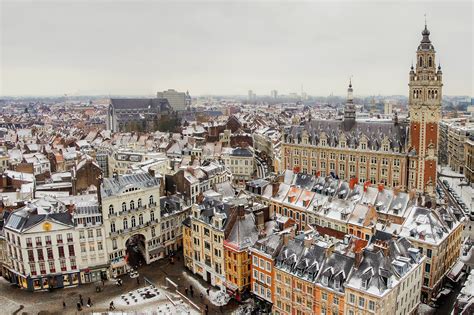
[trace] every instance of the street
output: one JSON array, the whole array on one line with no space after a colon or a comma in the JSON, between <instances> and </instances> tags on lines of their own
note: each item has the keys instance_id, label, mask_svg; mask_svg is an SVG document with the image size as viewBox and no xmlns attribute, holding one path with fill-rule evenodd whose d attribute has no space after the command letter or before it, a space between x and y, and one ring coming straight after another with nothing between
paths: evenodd
<instances>
[{"instance_id":1,"label":"street","mask_svg":"<svg viewBox=\"0 0 474 315\"><path fill-rule=\"evenodd\" d=\"M121 277L123 285L119 288L113 279L105 282L105 285L100 292L96 292L95 284L87 284L72 288L60 289L50 292L29 292L11 285L4 279L0 277L0 302L2 306L2 313L7 314L88 314L92 312L106 312L111 301L130 291L146 286L144 277L159 287L170 286L165 282L167 277L178 285L178 290L186 296L185 288L194 287L195 292L199 292L198 285L204 288L208 288L208 284L194 276L183 267L181 254L178 254L179 260L175 259L175 263L171 265L168 259L164 259L157 262L140 268L140 285L136 279L131 279L128 275ZM238 303L231 299L228 304L222 307L222 313L219 306L212 304L205 292L201 300L200 294L196 293L193 297L187 297L204 310L205 305L209 305L209 314L228 314L237 309ZM79 294L81 294L85 305L89 296L94 304L89 308L85 306L81 312L77 312L76 305L79 300ZM155 304L151 304L139 309L128 307L120 307L116 305L116 311L149 311ZM168 292L173 293L174 288L170 288ZM63 300L67 305L63 310ZM218 290L212 289L213 294Z\"/></svg>"}]
</instances>

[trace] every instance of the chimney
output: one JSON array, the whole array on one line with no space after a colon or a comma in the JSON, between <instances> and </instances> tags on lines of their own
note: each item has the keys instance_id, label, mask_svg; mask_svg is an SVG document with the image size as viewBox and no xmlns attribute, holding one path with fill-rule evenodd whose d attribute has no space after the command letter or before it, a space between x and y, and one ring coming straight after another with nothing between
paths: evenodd
<instances>
[{"instance_id":1,"label":"chimney","mask_svg":"<svg viewBox=\"0 0 474 315\"><path fill-rule=\"evenodd\" d=\"M374 245L374 248L382 251L383 255L386 257L390 256L389 255L389 248L387 242L379 240L377 240Z\"/></svg>"},{"instance_id":2,"label":"chimney","mask_svg":"<svg viewBox=\"0 0 474 315\"><path fill-rule=\"evenodd\" d=\"M264 212L261 210L257 212L256 211L255 216L256 220L255 221L257 229L260 231L264 229Z\"/></svg>"},{"instance_id":3,"label":"chimney","mask_svg":"<svg viewBox=\"0 0 474 315\"><path fill-rule=\"evenodd\" d=\"M326 248L325 253L326 251L326 257L329 257L334 251L334 243L332 243Z\"/></svg>"},{"instance_id":4,"label":"chimney","mask_svg":"<svg viewBox=\"0 0 474 315\"><path fill-rule=\"evenodd\" d=\"M354 266L356 269L359 268L360 265L362 261L363 257L363 251L361 250L357 252L355 252L355 257Z\"/></svg>"},{"instance_id":5,"label":"chimney","mask_svg":"<svg viewBox=\"0 0 474 315\"><path fill-rule=\"evenodd\" d=\"M238 213L237 213L239 218L244 218L245 216L245 206L243 204L239 204L238 207Z\"/></svg>"},{"instance_id":6,"label":"chimney","mask_svg":"<svg viewBox=\"0 0 474 315\"><path fill-rule=\"evenodd\" d=\"M272 197L276 196L277 193L279 189L280 183L278 182L273 182L272 185Z\"/></svg>"},{"instance_id":7,"label":"chimney","mask_svg":"<svg viewBox=\"0 0 474 315\"><path fill-rule=\"evenodd\" d=\"M305 236L304 241L304 247L306 248L310 248L313 243L314 240L312 236L307 236L309 235Z\"/></svg>"},{"instance_id":8,"label":"chimney","mask_svg":"<svg viewBox=\"0 0 474 315\"><path fill-rule=\"evenodd\" d=\"M283 235L283 246L286 246L288 243L291 237L291 233L286 233L284 234Z\"/></svg>"},{"instance_id":9,"label":"chimney","mask_svg":"<svg viewBox=\"0 0 474 315\"><path fill-rule=\"evenodd\" d=\"M150 167L148 170L148 173L153 177L155 177L155 170Z\"/></svg>"}]
</instances>

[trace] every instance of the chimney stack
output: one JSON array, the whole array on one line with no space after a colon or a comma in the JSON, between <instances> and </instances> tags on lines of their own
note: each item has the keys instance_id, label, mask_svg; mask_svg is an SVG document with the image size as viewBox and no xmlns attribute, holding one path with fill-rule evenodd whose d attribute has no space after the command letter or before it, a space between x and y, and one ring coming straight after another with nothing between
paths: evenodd
<instances>
[{"instance_id":1,"label":"chimney stack","mask_svg":"<svg viewBox=\"0 0 474 315\"><path fill-rule=\"evenodd\" d=\"M257 229L260 231L264 229L264 212L262 210L255 212L255 221Z\"/></svg>"},{"instance_id":2,"label":"chimney stack","mask_svg":"<svg viewBox=\"0 0 474 315\"><path fill-rule=\"evenodd\" d=\"M238 207L238 213L237 213L239 218L244 218L245 214L245 206L243 204L239 204Z\"/></svg>"},{"instance_id":3,"label":"chimney stack","mask_svg":"<svg viewBox=\"0 0 474 315\"><path fill-rule=\"evenodd\" d=\"M276 195L278 192L280 184L279 182L273 182L272 185L272 197L276 196Z\"/></svg>"},{"instance_id":4,"label":"chimney stack","mask_svg":"<svg viewBox=\"0 0 474 315\"><path fill-rule=\"evenodd\" d=\"M359 250L361 251L355 252L355 257L354 266L356 269L359 268L360 265L362 261L363 255L363 250Z\"/></svg>"}]
</instances>

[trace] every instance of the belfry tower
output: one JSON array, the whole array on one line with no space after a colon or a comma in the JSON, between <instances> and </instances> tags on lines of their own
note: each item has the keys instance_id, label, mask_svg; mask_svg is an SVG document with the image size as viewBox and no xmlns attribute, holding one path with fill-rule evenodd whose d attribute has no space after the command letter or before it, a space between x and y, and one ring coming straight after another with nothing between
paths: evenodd
<instances>
[{"instance_id":1,"label":"belfry tower","mask_svg":"<svg viewBox=\"0 0 474 315\"><path fill-rule=\"evenodd\" d=\"M439 136L439 122L441 118L442 88L442 76L441 65L436 68L435 57L435 51L429 37L430 33L425 22L425 27L422 33L422 40L417 50L416 69L412 64L409 76L409 108L410 122L409 143L411 151L409 159L409 168L408 187L417 191L426 193L432 195L436 186L437 172L438 140Z\"/></svg>"}]
</instances>

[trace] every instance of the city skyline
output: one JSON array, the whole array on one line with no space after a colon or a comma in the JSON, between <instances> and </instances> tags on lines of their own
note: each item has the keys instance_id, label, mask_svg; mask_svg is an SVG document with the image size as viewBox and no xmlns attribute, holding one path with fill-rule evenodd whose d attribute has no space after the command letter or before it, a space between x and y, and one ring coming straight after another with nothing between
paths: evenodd
<instances>
[{"instance_id":1,"label":"city skyline","mask_svg":"<svg viewBox=\"0 0 474 315\"><path fill-rule=\"evenodd\" d=\"M385 4L337 2L299 3L214 3L191 2L165 3L139 2L141 3L71 2L64 4L47 2L35 3L22 3L4 2L2 13L1 96L96 95L154 95L156 91L171 88L184 91L189 90L192 95L246 95L250 89L258 95L269 95L271 90L278 90L279 94L300 93L302 84L307 95L344 95L348 80L352 76L356 95L408 95L407 80L414 50L420 40L426 14L433 44L442 57L441 63L445 77L451 83L445 87L445 95L472 95L472 2L464 1L454 3L437 2L428 6L423 2L400 5L396 3ZM405 15L404 24L399 23L400 14Z\"/></svg>"}]
</instances>

